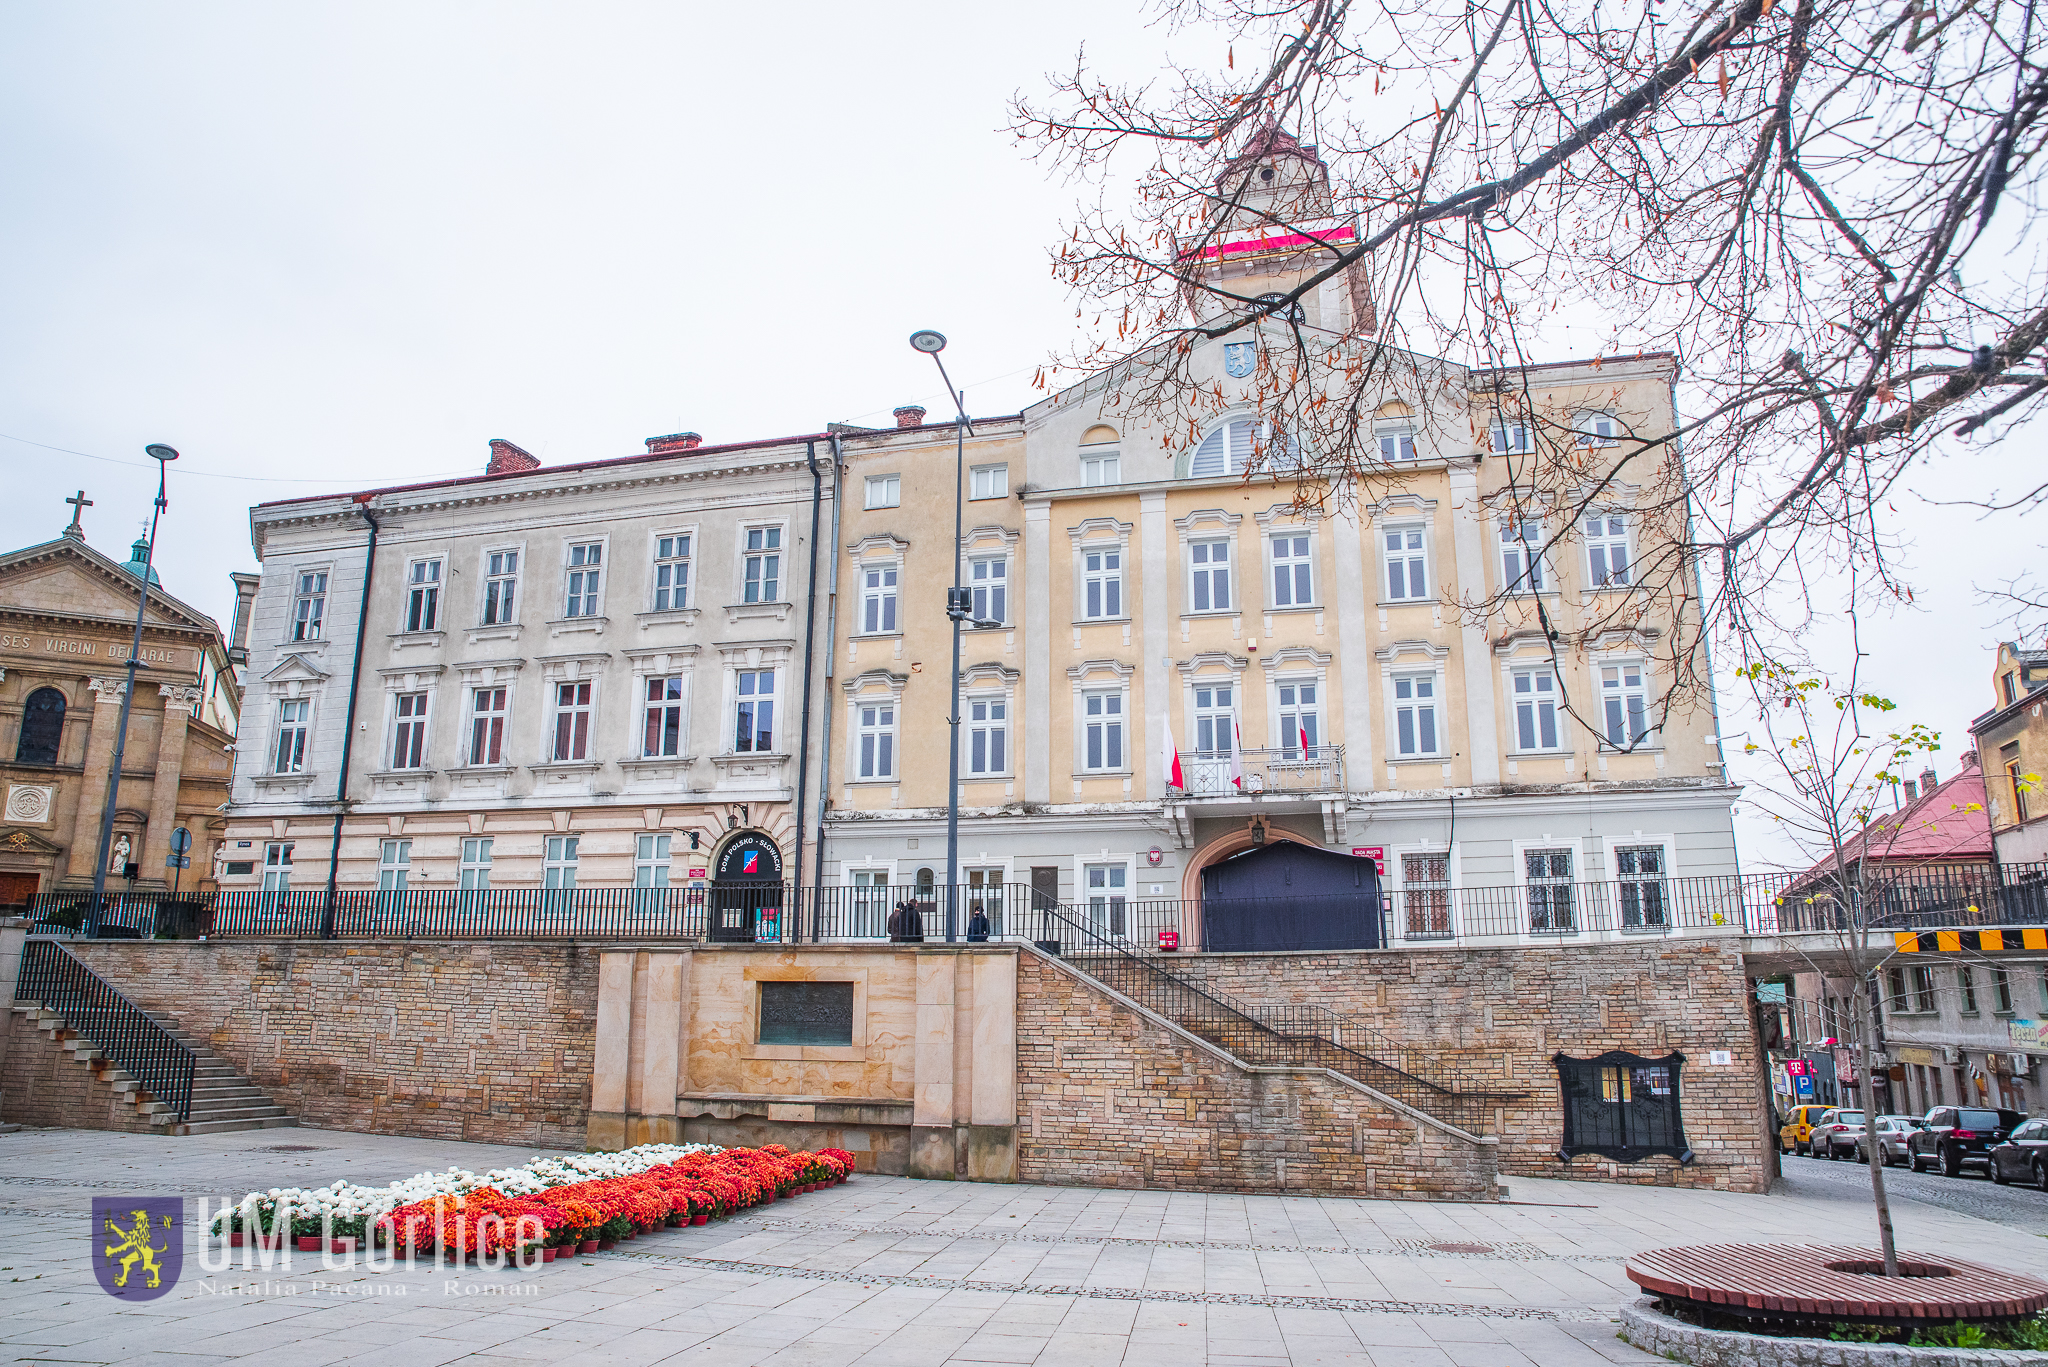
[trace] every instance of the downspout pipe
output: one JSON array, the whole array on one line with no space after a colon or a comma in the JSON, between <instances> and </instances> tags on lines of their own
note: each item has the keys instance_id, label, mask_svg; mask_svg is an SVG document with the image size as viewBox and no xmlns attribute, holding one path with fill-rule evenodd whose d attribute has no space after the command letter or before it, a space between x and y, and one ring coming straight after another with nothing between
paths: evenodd
<instances>
[{"instance_id":1,"label":"downspout pipe","mask_svg":"<svg viewBox=\"0 0 2048 1367\"><path fill-rule=\"evenodd\" d=\"M369 526L356 635L345 715L343 743L336 794L325 903L321 925L321 938L333 939L338 879L338 853L349 796L349 779L353 737L355 732L359 686L374 569L374 559L380 528L365 499L357 503L357 510Z\"/></svg>"},{"instance_id":2,"label":"downspout pipe","mask_svg":"<svg viewBox=\"0 0 2048 1367\"><path fill-rule=\"evenodd\" d=\"M837 707L830 695L831 682L835 675L838 560L837 550L840 543L842 499L840 486L843 452L839 435L830 436L834 497L834 510L831 539L832 552L827 569L827 609L824 672L827 694L821 727L820 782L817 803L817 835L814 854L813 907L822 906L826 855L825 816L829 801L833 722ZM820 938L821 929L814 916L813 939Z\"/></svg>"},{"instance_id":3,"label":"downspout pipe","mask_svg":"<svg viewBox=\"0 0 2048 1367\"><path fill-rule=\"evenodd\" d=\"M792 889L801 888L810 744L818 585L818 540L821 520L822 476L816 457L816 440L806 441L806 459L812 482L811 519L807 589L806 628L801 698L801 712L797 783L795 799L795 832L790 868ZM791 927L792 939L803 939L801 916ZM814 898L811 910L814 940L819 908Z\"/></svg>"}]
</instances>

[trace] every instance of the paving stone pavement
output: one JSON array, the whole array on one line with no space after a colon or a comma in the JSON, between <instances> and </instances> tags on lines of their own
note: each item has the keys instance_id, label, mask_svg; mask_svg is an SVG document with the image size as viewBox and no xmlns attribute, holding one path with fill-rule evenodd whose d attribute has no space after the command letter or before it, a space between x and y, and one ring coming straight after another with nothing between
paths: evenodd
<instances>
[{"instance_id":1,"label":"paving stone pavement","mask_svg":"<svg viewBox=\"0 0 2048 1367\"><path fill-rule=\"evenodd\" d=\"M1034 1363L1057 1367L1261 1367L1308 1363L1370 1367L1550 1367L1660 1361L1615 1339L1617 1307L1635 1295L1621 1268L1630 1252L1668 1244L1760 1239L1868 1243L1867 1205L1790 1186L1769 1197L1514 1178L1504 1205L1079 1189L922 1181L871 1176L718 1223L643 1237L612 1252L528 1272L426 1265L383 1271L322 1267L317 1256L294 1256L289 1267L205 1270L189 1237L183 1274L169 1295L132 1306L105 1297L92 1278L88 1240L91 1197L112 1192L185 1195L195 1231L199 1204L277 1185L319 1185L338 1177L375 1184L449 1165L481 1170L532 1157L527 1150L301 1129L178 1138L47 1129L0 1135L0 1362L199 1366L242 1359L292 1367L547 1363L908 1367ZM1902 1247L2048 1272L2048 1243L2020 1229L1908 1200L1895 1207Z\"/></svg>"}]
</instances>

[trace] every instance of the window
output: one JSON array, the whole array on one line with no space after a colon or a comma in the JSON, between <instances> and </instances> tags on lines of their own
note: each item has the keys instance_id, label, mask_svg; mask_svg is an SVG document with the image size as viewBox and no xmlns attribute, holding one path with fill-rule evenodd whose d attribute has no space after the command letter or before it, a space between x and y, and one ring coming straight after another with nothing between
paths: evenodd
<instances>
[{"instance_id":1,"label":"window","mask_svg":"<svg viewBox=\"0 0 2048 1367\"><path fill-rule=\"evenodd\" d=\"M1507 593L1531 593L1543 591L1546 587L1542 555L1543 535L1541 521L1528 519L1504 519L1500 525L1500 539L1502 547L1502 583Z\"/></svg>"},{"instance_id":2,"label":"window","mask_svg":"<svg viewBox=\"0 0 2048 1367\"><path fill-rule=\"evenodd\" d=\"M1320 742L1318 685L1311 682L1282 682L1276 689L1279 706L1280 743L1284 758L1288 760L1315 760Z\"/></svg>"},{"instance_id":3,"label":"window","mask_svg":"<svg viewBox=\"0 0 2048 1367\"><path fill-rule=\"evenodd\" d=\"M1449 864L1449 853L1422 853L1402 855L1402 894L1405 905L1406 938L1426 938L1445 937L1451 934Z\"/></svg>"},{"instance_id":4,"label":"window","mask_svg":"<svg viewBox=\"0 0 2048 1367\"><path fill-rule=\"evenodd\" d=\"M509 550L488 553L486 557L482 621L484 625L509 624L515 620L514 615L519 558L519 552Z\"/></svg>"},{"instance_id":5,"label":"window","mask_svg":"<svg viewBox=\"0 0 2048 1367\"><path fill-rule=\"evenodd\" d=\"M261 889L267 892L289 891L295 842L270 842L266 844L264 866Z\"/></svg>"},{"instance_id":6,"label":"window","mask_svg":"<svg viewBox=\"0 0 2048 1367\"><path fill-rule=\"evenodd\" d=\"M302 772L304 767L310 716L310 700L301 699L280 701L277 739L272 772L278 774L290 774Z\"/></svg>"},{"instance_id":7,"label":"window","mask_svg":"<svg viewBox=\"0 0 2048 1367\"><path fill-rule=\"evenodd\" d=\"M1119 938L1127 936L1126 916L1128 888L1128 867L1123 864L1092 864L1084 866L1083 879L1090 925L1096 934Z\"/></svg>"},{"instance_id":8,"label":"window","mask_svg":"<svg viewBox=\"0 0 2048 1367\"><path fill-rule=\"evenodd\" d=\"M977 775L998 775L1007 772L1007 701L999 699L969 700L968 707L968 772Z\"/></svg>"},{"instance_id":9,"label":"window","mask_svg":"<svg viewBox=\"0 0 2048 1367\"><path fill-rule=\"evenodd\" d=\"M1101 487L1120 484L1120 450L1113 445L1081 448L1081 464L1082 484L1087 487Z\"/></svg>"},{"instance_id":10,"label":"window","mask_svg":"<svg viewBox=\"0 0 2048 1367\"><path fill-rule=\"evenodd\" d=\"M2004 704L2009 705L2015 702L2018 696L2018 672L2008 672L2000 678Z\"/></svg>"},{"instance_id":11,"label":"window","mask_svg":"<svg viewBox=\"0 0 2048 1367\"><path fill-rule=\"evenodd\" d=\"M1314 601L1313 568L1310 553L1310 538L1305 534L1284 534L1271 539L1274 590L1273 603L1276 607L1299 607L1312 605Z\"/></svg>"},{"instance_id":12,"label":"window","mask_svg":"<svg viewBox=\"0 0 2048 1367\"><path fill-rule=\"evenodd\" d=\"M545 838L544 849L542 905L545 910L560 911L567 910L571 903L570 893L575 887L580 837L572 835L552 835Z\"/></svg>"},{"instance_id":13,"label":"window","mask_svg":"<svg viewBox=\"0 0 2048 1367\"><path fill-rule=\"evenodd\" d=\"M969 494L970 499L979 500L1005 498L1008 493L1006 464L971 466Z\"/></svg>"},{"instance_id":14,"label":"window","mask_svg":"<svg viewBox=\"0 0 2048 1367\"><path fill-rule=\"evenodd\" d=\"M17 744L16 763L30 765L56 765L59 760L66 701L62 691L52 687L42 687L32 692L25 701Z\"/></svg>"},{"instance_id":15,"label":"window","mask_svg":"<svg viewBox=\"0 0 2048 1367\"><path fill-rule=\"evenodd\" d=\"M978 913L988 920L987 934L990 938L999 939L1004 935L1003 914L1005 896L1004 869L997 867L982 867L964 869L967 886L969 926L968 935L972 940L977 932L972 927L972 918Z\"/></svg>"},{"instance_id":16,"label":"window","mask_svg":"<svg viewBox=\"0 0 2048 1367\"><path fill-rule=\"evenodd\" d=\"M1647 720L1643 666L1638 663L1602 665L1600 672L1606 739L1611 746L1622 747L1633 745L1649 734L1651 728Z\"/></svg>"},{"instance_id":17,"label":"window","mask_svg":"<svg viewBox=\"0 0 2048 1367\"><path fill-rule=\"evenodd\" d=\"M774 700L776 682L774 670L738 671L736 677L736 701L735 753L771 752L773 748Z\"/></svg>"},{"instance_id":18,"label":"window","mask_svg":"<svg viewBox=\"0 0 2048 1367\"><path fill-rule=\"evenodd\" d=\"M746 553L744 559L744 603L779 602L781 529L777 527L749 528L746 533Z\"/></svg>"},{"instance_id":19,"label":"window","mask_svg":"<svg viewBox=\"0 0 2048 1367\"><path fill-rule=\"evenodd\" d=\"M292 626L291 640L295 642L322 640L322 627L328 580L327 571L303 571L298 577Z\"/></svg>"},{"instance_id":20,"label":"window","mask_svg":"<svg viewBox=\"0 0 2048 1367\"><path fill-rule=\"evenodd\" d=\"M1431 597L1432 590L1427 573L1424 529L1420 526L1388 527L1383 533L1387 596L1392 601L1411 601Z\"/></svg>"},{"instance_id":21,"label":"window","mask_svg":"<svg viewBox=\"0 0 2048 1367\"><path fill-rule=\"evenodd\" d=\"M687 535L666 535L657 537L655 542L653 611L681 610L688 606L691 537Z\"/></svg>"},{"instance_id":22,"label":"window","mask_svg":"<svg viewBox=\"0 0 2048 1367\"><path fill-rule=\"evenodd\" d=\"M1572 876L1572 851L1568 849L1533 849L1523 852L1531 932L1571 932L1576 930Z\"/></svg>"},{"instance_id":23,"label":"window","mask_svg":"<svg viewBox=\"0 0 2048 1367\"><path fill-rule=\"evenodd\" d=\"M1198 687L1193 690L1195 748L1198 753L1208 755L1227 755L1233 748L1232 741L1235 729L1234 688L1228 685Z\"/></svg>"},{"instance_id":24,"label":"window","mask_svg":"<svg viewBox=\"0 0 2048 1367\"><path fill-rule=\"evenodd\" d=\"M1189 478L1201 478L1240 474L1248 467L1262 425L1254 418L1238 418L1220 425L1201 442L1190 459Z\"/></svg>"},{"instance_id":25,"label":"window","mask_svg":"<svg viewBox=\"0 0 2048 1367\"><path fill-rule=\"evenodd\" d=\"M1121 602L1122 584L1122 551L1087 551L1083 556L1084 607L1083 616L1087 619L1119 618L1123 615Z\"/></svg>"},{"instance_id":26,"label":"window","mask_svg":"<svg viewBox=\"0 0 2048 1367\"><path fill-rule=\"evenodd\" d=\"M1395 754L1401 757L1433 756L1439 753L1436 675L1432 673L1396 675L1393 680L1395 723Z\"/></svg>"},{"instance_id":27,"label":"window","mask_svg":"<svg viewBox=\"0 0 2048 1367\"><path fill-rule=\"evenodd\" d=\"M1633 1162L1654 1153L1689 1161L1692 1154L1683 1134L1679 1089L1680 1060L1675 1056L1652 1058L1616 1051L1585 1060L1559 1054L1556 1059L1564 1102L1564 1121L1560 1153L1566 1156L1589 1153Z\"/></svg>"},{"instance_id":28,"label":"window","mask_svg":"<svg viewBox=\"0 0 2048 1367\"><path fill-rule=\"evenodd\" d=\"M1895 1015L1908 1013L1911 1009L1907 992L1904 971L1898 968L1891 968L1886 971L1886 981L1889 1010Z\"/></svg>"},{"instance_id":29,"label":"window","mask_svg":"<svg viewBox=\"0 0 2048 1367\"><path fill-rule=\"evenodd\" d=\"M862 572L862 631L869 634L892 633L897 630L898 587L899 570L893 566L864 568Z\"/></svg>"},{"instance_id":30,"label":"window","mask_svg":"<svg viewBox=\"0 0 2048 1367\"><path fill-rule=\"evenodd\" d=\"M1995 967L1990 970L1992 978L1995 1013L2009 1015L2014 1013L2015 1008L2009 972L2005 969Z\"/></svg>"},{"instance_id":31,"label":"window","mask_svg":"<svg viewBox=\"0 0 2048 1367\"><path fill-rule=\"evenodd\" d=\"M402 891L407 889L409 875L411 839L386 839L381 842L378 881L379 891Z\"/></svg>"},{"instance_id":32,"label":"window","mask_svg":"<svg viewBox=\"0 0 2048 1367\"><path fill-rule=\"evenodd\" d=\"M1380 423L1375 427L1381 459L1387 462L1402 462L1415 460L1417 455L1414 425L1406 421Z\"/></svg>"},{"instance_id":33,"label":"window","mask_svg":"<svg viewBox=\"0 0 2048 1367\"><path fill-rule=\"evenodd\" d=\"M1935 1013L1938 1008L1932 968L1924 965L1916 965L1911 969L1914 1010L1923 1013Z\"/></svg>"},{"instance_id":34,"label":"window","mask_svg":"<svg viewBox=\"0 0 2048 1367\"><path fill-rule=\"evenodd\" d=\"M1191 612L1227 611L1231 606L1229 559L1230 544L1226 541L1193 542L1189 547L1191 582Z\"/></svg>"},{"instance_id":35,"label":"window","mask_svg":"<svg viewBox=\"0 0 2048 1367\"><path fill-rule=\"evenodd\" d=\"M1623 925L1625 929L1667 929L1664 850L1662 846L1621 846L1615 850Z\"/></svg>"},{"instance_id":36,"label":"window","mask_svg":"<svg viewBox=\"0 0 2048 1367\"><path fill-rule=\"evenodd\" d=\"M969 564L971 600L971 614L974 618L1007 623L1007 556L972 559Z\"/></svg>"},{"instance_id":37,"label":"window","mask_svg":"<svg viewBox=\"0 0 2048 1367\"><path fill-rule=\"evenodd\" d=\"M589 680L557 683L555 695L555 722L551 759L556 762L585 761L588 757L593 685Z\"/></svg>"},{"instance_id":38,"label":"window","mask_svg":"<svg viewBox=\"0 0 2048 1367\"><path fill-rule=\"evenodd\" d=\"M1589 516L1583 524L1589 562L1589 586L1596 588L1627 586L1630 580L1627 519L1619 513Z\"/></svg>"},{"instance_id":39,"label":"window","mask_svg":"<svg viewBox=\"0 0 2048 1367\"><path fill-rule=\"evenodd\" d=\"M1091 771L1114 771L1124 768L1124 746L1123 695L1119 692L1088 693L1084 697L1084 769Z\"/></svg>"},{"instance_id":40,"label":"window","mask_svg":"<svg viewBox=\"0 0 2048 1367\"><path fill-rule=\"evenodd\" d=\"M858 777L864 779L890 778L894 776L894 747L896 720L896 707L892 702L859 705L857 734L858 756Z\"/></svg>"},{"instance_id":41,"label":"window","mask_svg":"<svg viewBox=\"0 0 2048 1367\"><path fill-rule=\"evenodd\" d=\"M900 475L869 476L865 480L865 508L871 510L898 507L900 502Z\"/></svg>"},{"instance_id":42,"label":"window","mask_svg":"<svg viewBox=\"0 0 2048 1367\"><path fill-rule=\"evenodd\" d=\"M395 699L395 718L391 768L396 770L421 768L424 762L428 701L428 694L424 692L398 694Z\"/></svg>"},{"instance_id":43,"label":"window","mask_svg":"<svg viewBox=\"0 0 2048 1367\"><path fill-rule=\"evenodd\" d=\"M598 614L602 548L601 542L569 546L569 553L564 612L564 618L590 617Z\"/></svg>"},{"instance_id":44,"label":"window","mask_svg":"<svg viewBox=\"0 0 2048 1367\"><path fill-rule=\"evenodd\" d=\"M1958 966L1957 975L1962 1015L1977 1015L1979 1010L1973 969L1968 966Z\"/></svg>"},{"instance_id":45,"label":"window","mask_svg":"<svg viewBox=\"0 0 2048 1367\"><path fill-rule=\"evenodd\" d=\"M1578 415L1576 425L1577 443L1582 446L1601 446L1613 444L1619 433L1619 423L1613 415L1597 411L1588 411Z\"/></svg>"},{"instance_id":46,"label":"window","mask_svg":"<svg viewBox=\"0 0 2048 1367\"><path fill-rule=\"evenodd\" d=\"M1494 454L1509 454L1526 453L1533 450L1531 429L1528 423L1517 420L1503 420L1493 424L1490 431L1490 448Z\"/></svg>"},{"instance_id":47,"label":"window","mask_svg":"<svg viewBox=\"0 0 2048 1367\"><path fill-rule=\"evenodd\" d=\"M646 682L643 745L642 757L647 758L676 757L680 755L684 723L685 676L650 677Z\"/></svg>"},{"instance_id":48,"label":"window","mask_svg":"<svg viewBox=\"0 0 2048 1367\"><path fill-rule=\"evenodd\" d=\"M462 840L458 875L459 887L458 906L462 911L479 909L483 900L481 894L489 889L493 844L493 837L467 837Z\"/></svg>"},{"instance_id":49,"label":"window","mask_svg":"<svg viewBox=\"0 0 2048 1367\"><path fill-rule=\"evenodd\" d=\"M640 834L636 838L634 884L636 888L662 889L668 887L671 864L671 835L667 833Z\"/></svg>"},{"instance_id":50,"label":"window","mask_svg":"<svg viewBox=\"0 0 2048 1367\"><path fill-rule=\"evenodd\" d=\"M1559 749L1557 714L1557 693L1555 675L1549 668L1513 671L1512 690L1514 700L1517 748L1526 752Z\"/></svg>"},{"instance_id":51,"label":"window","mask_svg":"<svg viewBox=\"0 0 2048 1367\"><path fill-rule=\"evenodd\" d=\"M2026 777L2022 765L2018 742L2013 742L2001 746L1999 756L2004 775L2012 797L2012 819L2015 824L2025 822L2030 819Z\"/></svg>"},{"instance_id":52,"label":"window","mask_svg":"<svg viewBox=\"0 0 2048 1367\"><path fill-rule=\"evenodd\" d=\"M442 562L437 558L410 562L407 574L407 603L404 629L409 632L435 631L438 619L438 598L442 575Z\"/></svg>"},{"instance_id":53,"label":"window","mask_svg":"<svg viewBox=\"0 0 2048 1367\"><path fill-rule=\"evenodd\" d=\"M502 752L505 730L508 690L503 687L474 689L472 695L472 731L468 762L472 765L498 765L502 763Z\"/></svg>"}]
</instances>

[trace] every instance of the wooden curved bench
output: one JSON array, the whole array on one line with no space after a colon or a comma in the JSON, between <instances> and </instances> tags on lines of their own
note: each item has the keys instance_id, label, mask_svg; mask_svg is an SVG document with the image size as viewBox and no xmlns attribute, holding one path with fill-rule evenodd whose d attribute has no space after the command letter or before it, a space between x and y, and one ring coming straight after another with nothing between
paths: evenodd
<instances>
[{"instance_id":1,"label":"wooden curved bench","mask_svg":"<svg viewBox=\"0 0 2048 1367\"><path fill-rule=\"evenodd\" d=\"M1900 1253L1901 1277L1883 1277L1881 1252L1870 1249L1804 1245L1732 1244L1690 1246L1644 1251L1627 1260L1626 1276L1650 1294L1687 1307L1748 1318L1805 1321L1849 1320L1893 1324L2014 1319L2048 1309L2048 1281L1947 1257Z\"/></svg>"}]
</instances>

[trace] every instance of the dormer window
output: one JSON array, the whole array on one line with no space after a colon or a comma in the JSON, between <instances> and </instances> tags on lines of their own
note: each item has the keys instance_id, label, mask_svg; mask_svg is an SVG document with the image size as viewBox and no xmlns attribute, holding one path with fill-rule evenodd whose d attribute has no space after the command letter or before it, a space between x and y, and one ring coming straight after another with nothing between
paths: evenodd
<instances>
[{"instance_id":1,"label":"dormer window","mask_svg":"<svg viewBox=\"0 0 2048 1367\"><path fill-rule=\"evenodd\" d=\"M1576 426L1578 445L1590 447L1614 444L1620 434L1620 425L1615 415L1597 411L1588 411L1579 414Z\"/></svg>"},{"instance_id":2,"label":"dormer window","mask_svg":"<svg viewBox=\"0 0 2048 1367\"><path fill-rule=\"evenodd\" d=\"M1415 428L1412 421L1404 419L1377 423L1376 431L1381 459L1389 463L1414 461L1417 457Z\"/></svg>"},{"instance_id":3,"label":"dormer window","mask_svg":"<svg viewBox=\"0 0 2048 1367\"><path fill-rule=\"evenodd\" d=\"M1286 442L1287 452L1271 451L1275 439L1270 425L1254 417L1228 419L1209 433L1195 450L1190 460L1188 478L1205 478L1244 474L1256 457L1267 466L1292 466L1300 462L1292 441Z\"/></svg>"},{"instance_id":4,"label":"dormer window","mask_svg":"<svg viewBox=\"0 0 2048 1367\"><path fill-rule=\"evenodd\" d=\"M1265 316L1280 318L1289 323L1300 323L1305 321L1305 312L1298 300L1289 307L1285 295L1276 292L1263 294L1257 297L1258 312Z\"/></svg>"}]
</instances>

